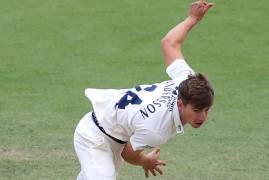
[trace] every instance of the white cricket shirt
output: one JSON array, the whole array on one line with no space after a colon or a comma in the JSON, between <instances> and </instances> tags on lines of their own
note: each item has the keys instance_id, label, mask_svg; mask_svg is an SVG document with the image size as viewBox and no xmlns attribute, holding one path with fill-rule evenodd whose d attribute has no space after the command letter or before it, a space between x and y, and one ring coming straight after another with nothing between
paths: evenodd
<instances>
[{"instance_id":1,"label":"white cricket shirt","mask_svg":"<svg viewBox=\"0 0 269 180\"><path fill-rule=\"evenodd\" d=\"M130 142L134 150L143 149L147 147L157 147L164 143L169 139L178 133L184 133L183 126L180 119L177 105L178 89L178 85L191 74L195 73L183 59L177 59L167 67L166 71L172 80L162 82L149 85L139 85L130 89L97 89L89 88L85 90L85 94L90 100L97 118L100 124L105 130L109 134L121 140Z\"/></svg>"}]
</instances>

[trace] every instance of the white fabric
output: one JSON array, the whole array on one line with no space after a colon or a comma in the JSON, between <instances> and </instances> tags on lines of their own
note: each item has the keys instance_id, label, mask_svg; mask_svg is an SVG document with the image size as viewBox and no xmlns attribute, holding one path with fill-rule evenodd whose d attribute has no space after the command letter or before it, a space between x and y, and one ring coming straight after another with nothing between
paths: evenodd
<instances>
[{"instance_id":1,"label":"white fabric","mask_svg":"<svg viewBox=\"0 0 269 180\"><path fill-rule=\"evenodd\" d=\"M130 141L134 150L142 149L146 147L157 147L164 143L177 133L183 133L184 131L179 117L177 105L177 90L179 83L186 79L189 75L194 73L193 71L183 59L177 59L166 70L167 74L173 79L171 80L151 85L141 85L131 89L123 89L119 90L113 89L94 89L90 88L85 90L85 94L91 101L98 120L101 126L103 126L107 133L115 137L124 141Z\"/></svg>"},{"instance_id":2,"label":"white fabric","mask_svg":"<svg viewBox=\"0 0 269 180\"><path fill-rule=\"evenodd\" d=\"M182 82L183 81L188 78L188 76L195 73L189 66L184 59L178 59L173 62L167 67L166 72L169 76L172 79L178 83Z\"/></svg>"},{"instance_id":3,"label":"white fabric","mask_svg":"<svg viewBox=\"0 0 269 180\"><path fill-rule=\"evenodd\" d=\"M77 180L116 180L116 174L118 173L121 162L121 153L124 146L117 143L107 137L106 138L94 123L91 116L91 113L87 113L81 120L77 126L74 136L74 144L75 150L81 165L81 170L78 176L77 175Z\"/></svg>"},{"instance_id":4,"label":"white fabric","mask_svg":"<svg viewBox=\"0 0 269 180\"><path fill-rule=\"evenodd\" d=\"M184 130L179 117L177 102L178 85L187 78L189 74L193 74L193 71L183 59L177 59L165 70L172 80L162 82L150 85L141 85L131 89L123 89L119 90L113 89L94 89L90 88L85 90L85 95L90 99L97 118L100 124L105 130L109 134L121 140L130 142L134 150L142 149L148 147L157 147L164 143L173 136L178 133L183 133ZM122 160L121 155L124 145L117 143L102 133L94 123L90 112L83 117L77 126L74 136L74 142L75 150L81 165L81 170L76 180L115 180Z\"/></svg>"}]
</instances>

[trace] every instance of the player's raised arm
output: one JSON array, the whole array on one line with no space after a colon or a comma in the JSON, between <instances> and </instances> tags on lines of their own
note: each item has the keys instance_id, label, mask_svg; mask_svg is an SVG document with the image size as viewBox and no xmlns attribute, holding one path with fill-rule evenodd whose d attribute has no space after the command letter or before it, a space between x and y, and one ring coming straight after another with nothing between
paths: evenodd
<instances>
[{"instance_id":1,"label":"player's raised arm","mask_svg":"<svg viewBox=\"0 0 269 180\"><path fill-rule=\"evenodd\" d=\"M187 18L169 31L162 40L161 42L162 46L162 52L164 57L164 61L167 67L168 66L175 60L178 59L184 59L183 52L182 54L181 47L188 33L203 17L209 8L213 6L213 3L208 3L203 0L198 0L200 1L195 2L190 5L189 12Z\"/></svg>"}]
</instances>

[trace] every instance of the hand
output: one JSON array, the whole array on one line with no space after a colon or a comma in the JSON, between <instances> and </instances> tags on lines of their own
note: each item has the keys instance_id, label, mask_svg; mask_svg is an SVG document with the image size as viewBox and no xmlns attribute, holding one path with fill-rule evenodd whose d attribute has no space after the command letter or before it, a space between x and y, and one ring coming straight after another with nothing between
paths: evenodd
<instances>
[{"instance_id":1,"label":"hand","mask_svg":"<svg viewBox=\"0 0 269 180\"><path fill-rule=\"evenodd\" d=\"M143 167L145 174L145 176L148 177L149 175L149 171L150 171L152 175L156 176L157 175L155 171L159 172L160 175L164 174L163 173L160 168L160 166L165 166L165 162L161 160L158 160L159 153L160 149L158 148L154 148L151 152L146 155L145 156L146 159L144 165L143 163Z\"/></svg>"},{"instance_id":2,"label":"hand","mask_svg":"<svg viewBox=\"0 0 269 180\"><path fill-rule=\"evenodd\" d=\"M191 4L189 10L189 14L188 12L189 17L190 17L196 20L197 22L200 21L208 10L210 8L215 4L211 3L208 3L203 0L198 0L200 1L197 1Z\"/></svg>"}]
</instances>

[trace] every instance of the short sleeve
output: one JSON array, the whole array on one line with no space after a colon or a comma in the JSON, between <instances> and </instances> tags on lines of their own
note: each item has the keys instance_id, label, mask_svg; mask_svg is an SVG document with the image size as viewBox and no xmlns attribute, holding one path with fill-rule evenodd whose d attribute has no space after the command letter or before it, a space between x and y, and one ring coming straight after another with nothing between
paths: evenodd
<instances>
[{"instance_id":1,"label":"short sleeve","mask_svg":"<svg viewBox=\"0 0 269 180\"><path fill-rule=\"evenodd\" d=\"M130 142L134 151L139 150L145 149L146 148L150 148L159 147L162 143L163 145L163 140L161 136L159 134L146 129L142 129L135 131L135 133L131 136L130 141Z\"/></svg>"},{"instance_id":2,"label":"short sleeve","mask_svg":"<svg viewBox=\"0 0 269 180\"><path fill-rule=\"evenodd\" d=\"M187 79L188 76L196 73L192 70L192 69L186 62L184 59L177 59L169 65L166 70L166 72L170 78L174 80L178 79L183 80Z\"/></svg>"}]
</instances>

